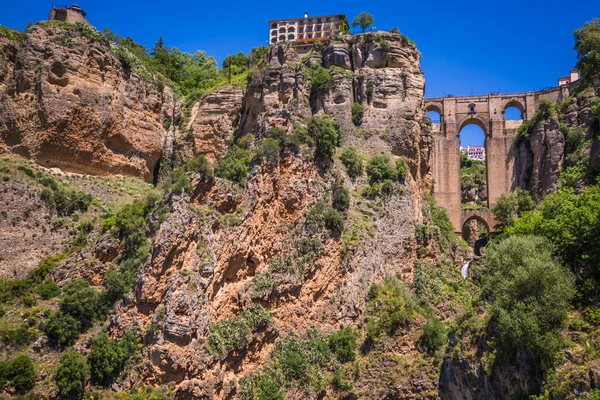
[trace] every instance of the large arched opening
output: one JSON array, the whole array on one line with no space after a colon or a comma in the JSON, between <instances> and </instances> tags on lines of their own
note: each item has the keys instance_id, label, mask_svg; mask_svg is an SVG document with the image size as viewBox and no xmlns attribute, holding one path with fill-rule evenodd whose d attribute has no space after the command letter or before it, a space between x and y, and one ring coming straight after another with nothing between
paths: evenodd
<instances>
[{"instance_id":1,"label":"large arched opening","mask_svg":"<svg viewBox=\"0 0 600 400\"><path fill-rule=\"evenodd\" d=\"M524 118L524 107L520 102L516 101L512 101L507 103L503 112L505 122L506 121L522 121Z\"/></svg>"},{"instance_id":2,"label":"large arched opening","mask_svg":"<svg viewBox=\"0 0 600 400\"><path fill-rule=\"evenodd\" d=\"M484 122L474 118L466 120L462 125L459 132L460 138L460 176L461 198L461 209L483 209L488 207L488 192L485 144L487 127Z\"/></svg>"}]
</instances>

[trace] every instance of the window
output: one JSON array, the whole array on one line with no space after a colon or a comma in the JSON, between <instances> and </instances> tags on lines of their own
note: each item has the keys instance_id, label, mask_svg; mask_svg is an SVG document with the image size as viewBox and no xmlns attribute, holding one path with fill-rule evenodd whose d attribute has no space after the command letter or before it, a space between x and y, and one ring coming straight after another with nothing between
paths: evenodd
<instances>
[{"instance_id":1,"label":"window","mask_svg":"<svg viewBox=\"0 0 600 400\"><path fill-rule=\"evenodd\" d=\"M288 33L292 33L295 32L295 28L293 27L289 27L288 29Z\"/></svg>"},{"instance_id":2,"label":"window","mask_svg":"<svg viewBox=\"0 0 600 400\"><path fill-rule=\"evenodd\" d=\"M275 37L274 36L271 40L271 43L276 43L277 42L277 38Z\"/></svg>"},{"instance_id":3,"label":"window","mask_svg":"<svg viewBox=\"0 0 600 400\"><path fill-rule=\"evenodd\" d=\"M339 22L339 17L334 17L334 22Z\"/></svg>"},{"instance_id":4,"label":"window","mask_svg":"<svg viewBox=\"0 0 600 400\"><path fill-rule=\"evenodd\" d=\"M306 31L308 32L312 32L313 31L312 27L308 27Z\"/></svg>"},{"instance_id":5,"label":"window","mask_svg":"<svg viewBox=\"0 0 600 400\"><path fill-rule=\"evenodd\" d=\"M294 40L295 38L294 34L289 34L288 36L288 40Z\"/></svg>"},{"instance_id":6,"label":"window","mask_svg":"<svg viewBox=\"0 0 600 400\"><path fill-rule=\"evenodd\" d=\"M285 35L280 35L279 38L280 41L285 41Z\"/></svg>"},{"instance_id":7,"label":"window","mask_svg":"<svg viewBox=\"0 0 600 400\"><path fill-rule=\"evenodd\" d=\"M469 110L469 114L474 114L475 112L475 104L471 104L468 106Z\"/></svg>"},{"instance_id":8,"label":"window","mask_svg":"<svg viewBox=\"0 0 600 400\"><path fill-rule=\"evenodd\" d=\"M317 31L321 31L321 26L318 26L314 29Z\"/></svg>"},{"instance_id":9,"label":"window","mask_svg":"<svg viewBox=\"0 0 600 400\"><path fill-rule=\"evenodd\" d=\"M275 23L274 22L271 26L271 28L277 28L277 24Z\"/></svg>"},{"instance_id":10,"label":"window","mask_svg":"<svg viewBox=\"0 0 600 400\"><path fill-rule=\"evenodd\" d=\"M318 18L316 22L317 23L319 24L323 22L322 21L321 18Z\"/></svg>"},{"instance_id":11,"label":"window","mask_svg":"<svg viewBox=\"0 0 600 400\"><path fill-rule=\"evenodd\" d=\"M326 17L326 21L328 24L331 20L332 19L328 17L327 19Z\"/></svg>"},{"instance_id":12,"label":"window","mask_svg":"<svg viewBox=\"0 0 600 400\"><path fill-rule=\"evenodd\" d=\"M286 30L285 27L281 27L279 30L280 33L285 33Z\"/></svg>"},{"instance_id":13,"label":"window","mask_svg":"<svg viewBox=\"0 0 600 400\"><path fill-rule=\"evenodd\" d=\"M304 21L302 19L300 22L299 20L299 25L302 26L304 25Z\"/></svg>"},{"instance_id":14,"label":"window","mask_svg":"<svg viewBox=\"0 0 600 400\"><path fill-rule=\"evenodd\" d=\"M304 33L304 28L299 28L299 33Z\"/></svg>"},{"instance_id":15,"label":"window","mask_svg":"<svg viewBox=\"0 0 600 400\"><path fill-rule=\"evenodd\" d=\"M272 36L276 36L277 34L277 30L273 30L271 33Z\"/></svg>"},{"instance_id":16,"label":"window","mask_svg":"<svg viewBox=\"0 0 600 400\"><path fill-rule=\"evenodd\" d=\"M316 36L316 38L321 38L321 34L319 33L317 33Z\"/></svg>"},{"instance_id":17,"label":"window","mask_svg":"<svg viewBox=\"0 0 600 400\"><path fill-rule=\"evenodd\" d=\"M338 24L336 24L335 27L336 30L340 30L340 25Z\"/></svg>"},{"instance_id":18,"label":"window","mask_svg":"<svg viewBox=\"0 0 600 400\"><path fill-rule=\"evenodd\" d=\"M308 37L308 39L312 39L312 34L309 34Z\"/></svg>"}]
</instances>

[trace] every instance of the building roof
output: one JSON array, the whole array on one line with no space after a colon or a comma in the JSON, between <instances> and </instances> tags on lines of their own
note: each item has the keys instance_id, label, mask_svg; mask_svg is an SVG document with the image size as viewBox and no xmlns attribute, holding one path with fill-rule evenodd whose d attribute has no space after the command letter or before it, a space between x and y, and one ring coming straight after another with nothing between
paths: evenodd
<instances>
[{"instance_id":1,"label":"building roof","mask_svg":"<svg viewBox=\"0 0 600 400\"><path fill-rule=\"evenodd\" d=\"M301 20L310 19L324 18L331 17L339 17L345 20L347 20L347 18L345 14L333 14L329 15L317 16L312 16L295 18L279 19L272 20L268 20L266 21L270 24L274 22L289 21Z\"/></svg>"}]
</instances>

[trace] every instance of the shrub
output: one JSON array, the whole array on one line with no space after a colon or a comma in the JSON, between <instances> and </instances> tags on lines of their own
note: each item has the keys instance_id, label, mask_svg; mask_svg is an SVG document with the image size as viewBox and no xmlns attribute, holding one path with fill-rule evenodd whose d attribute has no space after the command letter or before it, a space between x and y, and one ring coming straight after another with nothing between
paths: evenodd
<instances>
[{"instance_id":1,"label":"shrub","mask_svg":"<svg viewBox=\"0 0 600 400\"><path fill-rule=\"evenodd\" d=\"M564 324L570 306L569 302L574 296L574 280L572 275L552 258L551 244L543 238L534 236L511 236L498 243L493 243L488 247L485 260L487 271L484 285L486 292L493 295L492 316L496 326L496 334L506 349L514 349L522 345L548 362L552 361L560 346L559 330Z\"/></svg>"},{"instance_id":2,"label":"shrub","mask_svg":"<svg viewBox=\"0 0 600 400\"><path fill-rule=\"evenodd\" d=\"M364 109L362 105L358 102L354 102L352 108L351 112L352 114L352 122L357 126L361 125L364 113Z\"/></svg>"},{"instance_id":3,"label":"shrub","mask_svg":"<svg viewBox=\"0 0 600 400\"><path fill-rule=\"evenodd\" d=\"M316 146L316 150L315 155L318 161L330 161L335 151L335 147L339 144L340 134L340 126L338 122L329 118L327 115L320 117L312 117L308 124L308 133L314 139Z\"/></svg>"},{"instance_id":4,"label":"shrub","mask_svg":"<svg viewBox=\"0 0 600 400\"><path fill-rule=\"evenodd\" d=\"M222 160L217 163L214 170L215 175L217 176L237 183L244 187L246 186L249 175L248 165L249 165L252 159L252 154L249 150L245 150L235 146L233 146Z\"/></svg>"},{"instance_id":5,"label":"shrub","mask_svg":"<svg viewBox=\"0 0 600 400\"><path fill-rule=\"evenodd\" d=\"M585 311L583 316L586 321L591 324L596 326L600 325L600 308L593 306L589 306Z\"/></svg>"},{"instance_id":6,"label":"shrub","mask_svg":"<svg viewBox=\"0 0 600 400\"><path fill-rule=\"evenodd\" d=\"M71 350L66 352L61 356L59 365L55 374L54 379L58 388L58 393L60 398L69 399L83 399L87 380L89 376L89 368L83 356L76 352Z\"/></svg>"},{"instance_id":7,"label":"shrub","mask_svg":"<svg viewBox=\"0 0 600 400\"><path fill-rule=\"evenodd\" d=\"M333 86L333 80L330 75L329 71L321 66L317 66L311 70L311 93L317 96L322 95Z\"/></svg>"},{"instance_id":8,"label":"shrub","mask_svg":"<svg viewBox=\"0 0 600 400\"><path fill-rule=\"evenodd\" d=\"M367 333L367 340L371 342L376 342L384 331L390 336L395 334L398 328L407 326L413 320L416 304L411 293L404 285L402 281L396 278L386 278L382 285L375 284L371 288L367 305L367 323L366 327Z\"/></svg>"},{"instance_id":9,"label":"shrub","mask_svg":"<svg viewBox=\"0 0 600 400\"><path fill-rule=\"evenodd\" d=\"M400 34L400 32L399 28L395 27L393 27L390 31L390 33L396 34Z\"/></svg>"},{"instance_id":10,"label":"shrub","mask_svg":"<svg viewBox=\"0 0 600 400\"><path fill-rule=\"evenodd\" d=\"M447 343L447 332L446 327L438 318L434 318L426 322L423 328L423 332L420 338L420 344L428 353L432 354Z\"/></svg>"},{"instance_id":11,"label":"shrub","mask_svg":"<svg viewBox=\"0 0 600 400\"><path fill-rule=\"evenodd\" d=\"M280 148L279 141L273 138L265 138L262 143L259 152L260 156L268 162L276 164L279 159Z\"/></svg>"},{"instance_id":12,"label":"shrub","mask_svg":"<svg viewBox=\"0 0 600 400\"><path fill-rule=\"evenodd\" d=\"M407 164L405 159L401 158L396 161L396 176L399 181L403 181L405 180L408 173L408 164Z\"/></svg>"},{"instance_id":13,"label":"shrub","mask_svg":"<svg viewBox=\"0 0 600 400\"><path fill-rule=\"evenodd\" d=\"M126 362L133 353L135 349L135 337L130 333L125 335L121 341L119 342L111 338L104 332L91 341L90 349L91 349L88 359L90 365L91 377L94 382L106 386L110 384L123 368Z\"/></svg>"},{"instance_id":14,"label":"shrub","mask_svg":"<svg viewBox=\"0 0 600 400\"><path fill-rule=\"evenodd\" d=\"M26 391L32 387L37 377L34 364L27 355L18 355L7 363L6 364L6 368L5 377L17 391Z\"/></svg>"},{"instance_id":15,"label":"shrub","mask_svg":"<svg viewBox=\"0 0 600 400\"><path fill-rule=\"evenodd\" d=\"M115 268L111 268L106 271L105 276L105 281L104 283L106 290L104 293L105 304L109 306L113 304L118 300L126 293L127 289L127 285L121 273L119 273Z\"/></svg>"},{"instance_id":16,"label":"shrub","mask_svg":"<svg viewBox=\"0 0 600 400\"><path fill-rule=\"evenodd\" d=\"M67 283L63 288L63 295L59 305L60 311L73 317L81 323L81 329L87 329L92 323L97 316L98 304L98 292L92 288L86 280L78 278Z\"/></svg>"},{"instance_id":17,"label":"shrub","mask_svg":"<svg viewBox=\"0 0 600 400\"><path fill-rule=\"evenodd\" d=\"M285 379L289 382L294 381L306 385L310 384L313 376L319 373L319 369L325 366L330 360L331 356L328 343L324 336L318 330L309 330L305 338L301 339L295 336L290 336L282 339L277 342L273 354L274 364L278 366Z\"/></svg>"},{"instance_id":18,"label":"shrub","mask_svg":"<svg viewBox=\"0 0 600 400\"><path fill-rule=\"evenodd\" d=\"M387 179L390 180L396 180L396 172L392 166L391 166L389 158L386 156L373 156L369 161L367 166L366 171L371 183L382 182Z\"/></svg>"},{"instance_id":19,"label":"shrub","mask_svg":"<svg viewBox=\"0 0 600 400\"><path fill-rule=\"evenodd\" d=\"M251 307L242 311L242 313L230 319L226 320L220 321L212 326L208 339L208 345L210 352L220 357L226 355L229 351L242 349L249 343L252 338L252 333L256 331L272 324L272 317L270 311L259 305L256 304Z\"/></svg>"},{"instance_id":20,"label":"shrub","mask_svg":"<svg viewBox=\"0 0 600 400\"><path fill-rule=\"evenodd\" d=\"M345 374L343 368L335 368L331 382L332 386L337 390L343 391L347 391L352 389L352 384Z\"/></svg>"},{"instance_id":21,"label":"shrub","mask_svg":"<svg viewBox=\"0 0 600 400\"><path fill-rule=\"evenodd\" d=\"M357 340L360 336L360 331L349 326L331 334L328 339L330 349L337 357L339 361L343 363L350 362L355 360L355 354L357 347Z\"/></svg>"},{"instance_id":22,"label":"shrub","mask_svg":"<svg viewBox=\"0 0 600 400\"><path fill-rule=\"evenodd\" d=\"M363 173L363 162L361 158L354 147L345 147L340 155L340 159L345 167L350 177L355 178L361 176Z\"/></svg>"},{"instance_id":23,"label":"shrub","mask_svg":"<svg viewBox=\"0 0 600 400\"><path fill-rule=\"evenodd\" d=\"M21 347L29 345L31 342L37 338L38 334L35 328L30 328L26 324L15 329L2 332L0 334L4 341L14 346Z\"/></svg>"},{"instance_id":24,"label":"shrub","mask_svg":"<svg viewBox=\"0 0 600 400\"><path fill-rule=\"evenodd\" d=\"M350 195L348 190L342 186L335 185L332 197L332 204L333 208L341 212L345 211L349 208L350 202Z\"/></svg>"},{"instance_id":25,"label":"shrub","mask_svg":"<svg viewBox=\"0 0 600 400\"><path fill-rule=\"evenodd\" d=\"M338 235L342 233L344 228L344 219L342 214L336 210L332 209L329 209L324 213L325 225L330 231L334 235Z\"/></svg>"},{"instance_id":26,"label":"shrub","mask_svg":"<svg viewBox=\"0 0 600 400\"><path fill-rule=\"evenodd\" d=\"M48 338L50 344L54 346L65 347L72 345L77 340L81 326L80 322L72 316L63 313L59 311L51 314L48 320L44 325L44 330Z\"/></svg>"},{"instance_id":27,"label":"shrub","mask_svg":"<svg viewBox=\"0 0 600 400\"><path fill-rule=\"evenodd\" d=\"M257 373L251 373L240 380L240 391L239 398L242 400L284 400L285 398L280 389L284 386L279 376L271 369L266 369Z\"/></svg>"},{"instance_id":28,"label":"shrub","mask_svg":"<svg viewBox=\"0 0 600 400\"><path fill-rule=\"evenodd\" d=\"M37 292L42 299L47 300L56 297L60 295L61 291L60 287L53 281L47 281L37 286Z\"/></svg>"},{"instance_id":29,"label":"shrub","mask_svg":"<svg viewBox=\"0 0 600 400\"><path fill-rule=\"evenodd\" d=\"M45 188L42 190L41 197L45 202L48 208L55 210L59 216L71 216L77 211L85 212L89 207L93 199L91 195L87 193L73 190L58 186L56 190Z\"/></svg>"}]
</instances>

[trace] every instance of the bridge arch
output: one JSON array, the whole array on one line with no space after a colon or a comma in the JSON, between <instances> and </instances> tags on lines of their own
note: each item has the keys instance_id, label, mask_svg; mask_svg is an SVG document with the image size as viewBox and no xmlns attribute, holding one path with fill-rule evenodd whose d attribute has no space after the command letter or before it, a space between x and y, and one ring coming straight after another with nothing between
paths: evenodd
<instances>
[{"instance_id":1,"label":"bridge arch","mask_svg":"<svg viewBox=\"0 0 600 400\"><path fill-rule=\"evenodd\" d=\"M471 210L467 209L461 211L461 224L460 222L461 230L462 235L462 230L469 221L475 220L483 224L486 228L489 236L490 232L493 227L493 215L489 209L473 209Z\"/></svg>"},{"instance_id":2,"label":"bridge arch","mask_svg":"<svg viewBox=\"0 0 600 400\"><path fill-rule=\"evenodd\" d=\"M507 109L512 108L516 108L520 113L521 118L519 119L523 120L525 116L526 109L524 105L521 101L513 99L509 101L504 105L502 113L504 120L506 120L506 113Z\"/></svg>"},{"instance_id":3,"label":"bridge arch","mask_svg":"<svg viewBox=\"0 0 600 400\"><path fill-rule=\"evenodd\" d=\"M473 124L479 126L483 131L487 138L490 132L489 121L486 117L475 116L471 115L465 115L460 118L457 122L457 133L460 134L460 132L465 126Z\"/></svg>"}]
</instances>

